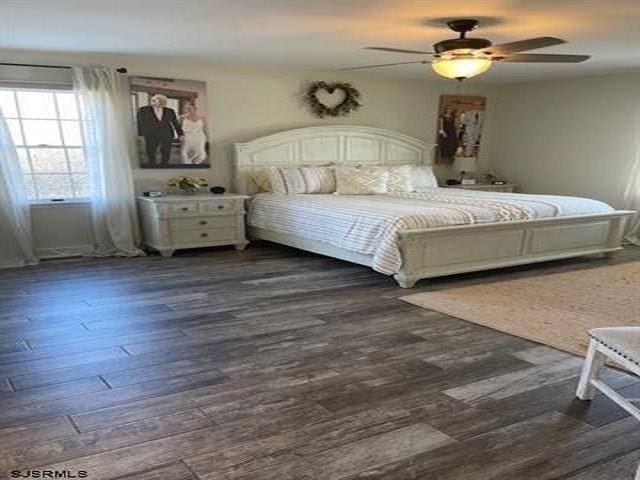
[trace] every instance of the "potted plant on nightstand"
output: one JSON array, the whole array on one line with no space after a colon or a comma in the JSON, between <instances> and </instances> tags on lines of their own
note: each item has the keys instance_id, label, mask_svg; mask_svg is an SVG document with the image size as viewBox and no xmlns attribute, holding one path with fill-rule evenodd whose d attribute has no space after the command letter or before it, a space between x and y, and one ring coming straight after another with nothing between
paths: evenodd
<instances>
[{"instance_id":1,"label":"potted plant on nightstand","mask_svg":"<svg viewBox=\"0 0 640 480\"><path fill-rule=\"evenodd\" d=\"M174 193L187 195L190 194L196 194L206 189L208 186L206 179L202 178L187 176L172 177L166 184L173 189Z\"/></svg>"}]
</instances>

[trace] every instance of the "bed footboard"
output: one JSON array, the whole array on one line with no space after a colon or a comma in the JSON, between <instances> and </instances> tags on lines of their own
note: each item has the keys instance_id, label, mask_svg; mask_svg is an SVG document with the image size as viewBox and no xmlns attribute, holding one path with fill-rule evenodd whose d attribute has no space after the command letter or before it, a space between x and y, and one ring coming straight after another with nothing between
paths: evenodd
<instances>
[{"instance_id":1,"label":"bed footboard","mask_svg":"<svg viewBox=\"0 0 640 480\"><path fill-rule=\"evenodd\" d=\"M620 249L627 219L636 213L632 211L617 211L612 213L553 218L502 223L482 224L409 231L402 232L400 236L400 246L403 258L403 268L394 277L401 287L410 288L420 279L559 259L599 253L610 253Z\"/></svg>"}]
</instances>

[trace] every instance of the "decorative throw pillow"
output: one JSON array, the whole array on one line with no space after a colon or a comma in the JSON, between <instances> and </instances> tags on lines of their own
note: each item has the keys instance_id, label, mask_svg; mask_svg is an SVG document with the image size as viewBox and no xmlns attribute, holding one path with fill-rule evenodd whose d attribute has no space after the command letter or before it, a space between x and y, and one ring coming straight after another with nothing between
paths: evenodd
<instances>
[{"instance_id":1,"label":"decorative throw pillow","mask_svg":"<svg viewBox=\"0 0 640 480\"><path fill-rule=\"evenodd\" d=\"M258 193L266 192L270 192L272 190L271 185L271 176L269 168L257 168L252 172L251 178L256 187L255 191Z\"/></svg>"},{"instance_id":2,"label":"decorative throw pillow","mask_svg":"<svg viewBox=\"0 0 640 480\"><path fill-rule=\"evenodd\" d=\"M301 194L308 193L307 191L305 178L302 172L302 168L295 168L278 168L279 171L284 183L285 193L290 194Z\"/></svg>"},{"instance_id":3,"label":"decorative throw pillow","mask_svg":"<svg viewBox=\"0 0 640 480\"><path fill-rule=\"evenodd\" d=\"M431 165L413 165L411 174L412 182L412 191L417 192L423 191L427 189L438 187L438 182Z\"/></svg>"},{"instance_id":4,"label":"decorative throw pillow","mask_svg":"<svg viewBox=\"0 0 640 480\"><path fill-rule=\"evenodd\" d=\"M283 176L280 171L279 167L268 167L269 178L270 186L270 192L278 194L286 194L287 190L285 182Z\"/></svg>"},{"instance_id":5,"label":"decorative throw pillow","mask_svg":"<svg viewBox=\"0 0 640 480\"><path fill-rule=\"evenodd\" d=\"M335 167L301 167L302 172L306 185L306 193L316 193L321 194L332 193L336 191Z\"/></svg>"},{"instance_id":6,"label":"decorative throw pillow","mask_svg":"<svg viewBox=\"0 0 640 480\"><path fill-rule=\"evenodd\" d=\"M386 167L388 173L387 186L386 191L390 193L403 192L413 192L412 174L413 170L413 165L402 165L400 166L392 166Z\"/></svg>"},{"instance_id":7,"label":"decorative throw pillow","mask_svg":"<svg viewBox=\"0 0 640 480\"><path fill-rule=\"evenodd\" d=\"M381 194L386 192L387 181L389 174L387 169L383 167L348 167L340 166L336 168L336 193L343 195L360 195Z\"/></svg>"},{"instance_id":8,"label":"decorative throw pillow","mask_svg":"<svg viewBox=\"0 0 640 480\"><path fill-rule=\"evenodd\" d=\"M335 176L332 167L269 167L269 174L270 184L272 193L285 194L301 194L324 193L331 193L335 191Z\"/></svg>"}]
</instances>

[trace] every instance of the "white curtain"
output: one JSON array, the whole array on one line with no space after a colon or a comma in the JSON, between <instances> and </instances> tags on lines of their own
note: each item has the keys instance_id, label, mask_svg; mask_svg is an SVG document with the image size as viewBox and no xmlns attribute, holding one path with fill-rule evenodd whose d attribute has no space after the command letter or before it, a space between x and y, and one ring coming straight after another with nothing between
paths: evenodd
<instances>
[{"instance_id":1,"label":"white curtain","mask_svg":"<svg viewBox=\"0 0 640 480\"><path fill-rule=\"evenodd\" d=\"M85 146L85 154L89 176L94 239L95 245L94 255L105 256L134 256L144 254L138 247L140 237L136 209L132 173L132 162L134 155L133 130L133 118L131 110L129 85L126 76L108 68L84 68L74 67L74 86L82 114Z\"/></svg>"},{"instance_id":2,"label":"white curtain","mask_svg":"<svg viewBox=\"0 0 640 480\"><path fill-rule=\"evenodd\" d=\"M629 172L629 179L624 193L623 208L630 210L640 211L640 109L637 109L635 115L634 134L635 138L634 145L634 159ZM625 239L631 243L640 246L640 214L637 214L630 219L627 225L627 229L625 235Z\"/></svg>"},{"instance_id":3,"label":"white curtain","mask_svg":"<svg viewBox=\"0 0 640 480\"><path fill-rule=\"evenodd\" d=\"M630 173L630 178L625 192L624 205L625 209L640 211L640 150L636 152L636 157ZM626 240L636 245L640 246L640 214L637 214L631 218L627 229ZM640 141L639 144L637 148L640 148ZM640 132L638 134L640 137Z\"/></svg>"},{"instance_id":4,"label":"white curtain","mask_svg":"<svg viewBox=\"0 0 640 480\"><path fill-rule=\"evenodd\" d=\"M29 199L20 169L16 150L11 137L9 129L3 115L0 110L0 268L19 267L39 263L34 253L31 229Z\"/></svg>"}]
</instances>

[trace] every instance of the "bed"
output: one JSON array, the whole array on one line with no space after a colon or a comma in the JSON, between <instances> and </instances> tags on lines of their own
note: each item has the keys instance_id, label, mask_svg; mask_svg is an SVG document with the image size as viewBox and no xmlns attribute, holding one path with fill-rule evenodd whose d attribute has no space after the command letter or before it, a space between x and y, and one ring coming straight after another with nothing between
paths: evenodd
<instances>
[{"instance_id":1,"label":"bed","mask_svg":"<svg viewBox=\"0 0 640 480\"><path fill-rule=\"evenodd\" d=\"M252 195L248 219L250 236L365 265L385 274L392 275L401 287L410 288L420 279L593 254L607 255L620 249L626 220L636 212L616 210L595 200L543 195L531 195L435 188L417 193L399 193L383 195L281 195L258 193L253 179L258 169L271 166L286 167L308 165L379 165L430 164L433 145L396 132L368 127L348 126L323 126L291 130L234 145L233 186L237 192Z\"/></svg>"}]
</instances>

